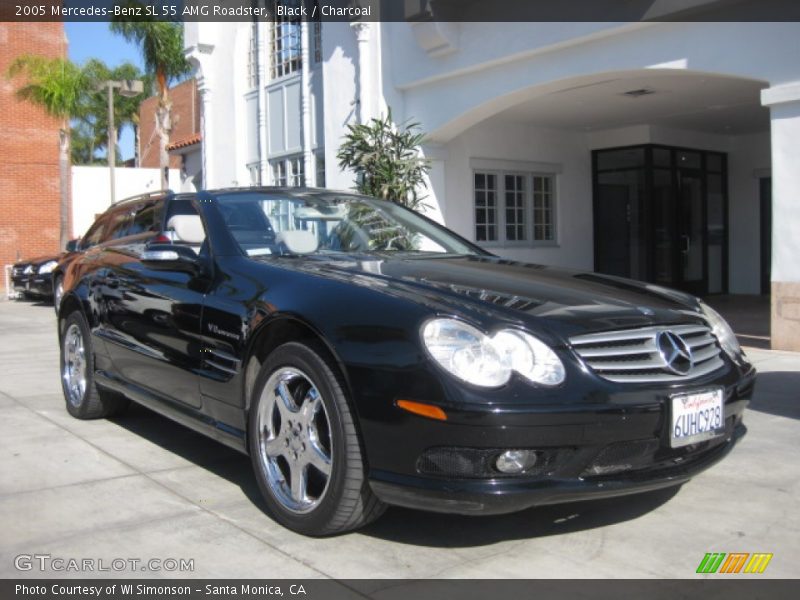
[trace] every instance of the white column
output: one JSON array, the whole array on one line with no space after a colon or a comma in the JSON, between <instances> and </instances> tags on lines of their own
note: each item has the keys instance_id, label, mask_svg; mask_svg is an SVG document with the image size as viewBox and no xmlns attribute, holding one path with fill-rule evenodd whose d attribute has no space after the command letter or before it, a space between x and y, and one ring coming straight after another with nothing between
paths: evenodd
<instances>
[{"instance_id":1,"label":"white column","mask_svg":"<svg viewBox=\"0 0 800 600\"><path fill-rule=\"evenodd\" d=\"M773 349L800 351L800 143L800 81L769 88L762 91L762 104L770 107L771 121L772 187L772 238L771 301L772 305L771 336Z\"/></svg>"},{"instance_id":2,"label":"white column","mask_svg":"<svg viewBox=\"0 0 800 600\"><path fill-rule=\"evenodd\" d=\"M214 174L213 145L214 141L213 126L213 112L212 93L207 78L202 76L197 78L198 91L201 98L201 132L202 137L201 146L202 166L203 172L202 183L204 189L210 189L214 187Z\"/></svg>"},{"instance_id":3,"label":"white column","mask_svg":"<svg viewBox=\"0 0 800 600\"><path fill-rule=\"evenodd\" d=\"M358 115L360 123L365 123L375 116L372 80L372 64L370 46L372 23L360 21L355 21L350 24L356 35L358 46Z\"/></svg>"},{"instance_id":4,"label":"white column","mask_svg":"<svg viewBox=\"0 0 800 600\"><path fill-rule=\"evenodd\" d=\"M309 22L304 20L301 25L301 110L303 155L305 179L306 185L312 187L316 186L316 178L315 157L312 149L311 114L310 63L310 45Z\"/></svg>"},{"instance_id":5,"label":"white column","mask_svg":"<svg viewBox=\"0 0 800 600\"><path fill-rule=\"evenodd\" d=\"M428 207L423 211L426 216L442 224L446 224L446 162L448 158L448 152L445 147L437 145L424 145L422 149L422 154L430 163L430 169L426 177L427 189L418 191L426 196L423 201Z\"/></svg>"},{"instance_id":6,"label":"white column","mask_svg":"<svg viewBox=\"0 0 800 600\"><path fill-rule=\"evenodd\" d=\"M268 42L269 24L259 20L256 23L257 82L258 90L258 112L259 160L260 181L262 185L266 185L270 182L271 174L268 159L267 114L266 91L267 75L269 70L270 56L267 50L269 47Z\"/></svg>"},{"instance_id":7,"label":"white column","mask_svg":"<svg viewBox=\"0 0 800 600\"><path fill-rule=\"evenodd\" d=\"M199 43L185 50L187 59L194 67L197 84L197 89L201 99L201 135L202 185L203 189L210 189L215 185L214 172L214 146L212 84L209 74L211 70L211 55L214 49L212 44Z\"/></svg>"}]
</instances>

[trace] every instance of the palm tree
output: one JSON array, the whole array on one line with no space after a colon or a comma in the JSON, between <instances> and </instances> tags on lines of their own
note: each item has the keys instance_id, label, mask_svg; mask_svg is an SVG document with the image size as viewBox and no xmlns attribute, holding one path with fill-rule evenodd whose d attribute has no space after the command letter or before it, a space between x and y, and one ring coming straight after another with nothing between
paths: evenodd
<instances>
[{"instance_id":1,"label":"palm tree","mask_svg":"<svg viewBox=\"0 0 800 600\"><path fill-rule=\"evenodd\" d=\"M183 29L181 24L167 21L144 20L130 21L117 20L112 22L110 26L112 31L121 35L128 41L138 45L143 58L146 70L154 74L158 90L159 100L155 117L155 125L159 140L161 176L162 189L168 189L168 179L169 157L167 150L172 129L171 106L169 95L169 83L191 72L190 67L183 53ZM128 4L134 5L139 4L135 1Z\"/></svg>"},{"instance_id":2,"label":"palm tree","mask_svg":"<svg viewBox=\"0 0 800 600\"><path fill-rule=\"evenodd\" d=\"M61 120L59 135L60 203L60 247L65 248L69 235L67 228L69 217L69 182L70 146L69 119L82 116L85 106L84 100L87 87L87 78L84 70L65 58L50 58L34 55L24 55L13 61L8 70L7 76L11 78L20 76L25 78L26 82L16 90L18 97L42 107L49 114Z\"/></svg>"},{"instance_id":3,"label":"palm tree","mask_svg":"<svg viewBox=\"0 0 800 600\"><path fill-rule=\"evenodd\" d=\"M87 95L87 109L83 118L77 123L73 123L73 137L77 131L88 133L92 130L94 143L91 152L93 158L95 150L108 149L108 126L107 89L103 83L109 80L143 80L144 88L149 91L152 87L152 77L144 74L133 63L125 62L112 69L98 59L91 59L82 67L91 83L90 90L96 90ZM127 97L120 94L115 96L113 105L116 140L120 139L121 130L126 126L131 126L137 134L139 108L142 100L140 96ZM117 153L117 157L121 157L121 153Z\"/></svg>"}]
</instances>

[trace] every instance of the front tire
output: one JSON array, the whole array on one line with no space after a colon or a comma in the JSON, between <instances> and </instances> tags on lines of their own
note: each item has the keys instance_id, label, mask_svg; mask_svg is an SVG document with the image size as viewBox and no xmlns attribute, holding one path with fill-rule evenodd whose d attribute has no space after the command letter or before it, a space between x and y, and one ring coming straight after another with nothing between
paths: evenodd
<instances>
[{"instance_id":1,"label":"front tire","mask_svg":"<svg viewBox=\"0 0 800 600\"><path fill-rule=\"evenodd\" d=\"M74 417L80 419L94 419L108 417L121 413L128 407L129 401L118 394L99 389L94 383L94 356L92 348L89 327L81 311L75 311L65 319L61 339L60 367L62 388L64 393L67 411Z\"/></svg>"},{"instance_id":2,"label":"front tire","mask_svg":"<svg viewBox=\"0 0 800 600\"><path fill-rule=\"evenodd\" d=\"M373 494L366 479L364 462L354 421L336 367L324 358L325 354L321 347L291 342L279 347L271 353L261 368L254 387L249 418L249 450L256 478L263 497L276 520L288 528L305 535L320 536L343 533L365 525L381 515L385 507Z\"/></svg>"}]
</instances>

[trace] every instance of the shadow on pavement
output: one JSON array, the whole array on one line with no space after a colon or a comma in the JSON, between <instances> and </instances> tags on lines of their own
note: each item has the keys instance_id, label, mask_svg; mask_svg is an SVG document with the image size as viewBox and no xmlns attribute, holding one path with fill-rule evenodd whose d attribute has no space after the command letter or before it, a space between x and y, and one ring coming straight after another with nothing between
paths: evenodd
<instances>
[{"instance_id":1,"label":"shadow on pavement","mask_svg":"<svg viewBox=\"0 0 800 600\"><path fill-rule=\"evenodd\" d=\"M53 308L53 303L51 299L49 299L31 296L22 296L11 300L14 302L24 303L36 307L46 307Z\"/></svg>"},{"instance_id":2,"label":"shadow on pavement","mask_svg":"<svg viewBox=\"0 0 800 600\"><path fill-rule=\"evenodd\" d=\"M502 541L543 537L592 529L635 519L654 510L668 501L679 492L680 486L641 494L609 499L537 507L506 515L474 517L431 513L400 508L391 508L376 522L361 532L366 535L405 544L442 548L474 547L492 544Z\"/></svg>"},{"instance_id":3,"label":"shadow on pavement","mask_svg":"<svg viewBox=\"0 0 800 600\"><path fill-rule=\"evenodd\" d=\"M788 371L772 371L758 373L753 399L747 409L777 416L800 419L800 403L798 399L800 395L800 372Z\"/></svg>"},{"instance_id":4,"label":"shadow on pavement","mask_svg":"<svg viewBox=\"0 0 800 600\"><path fill-rule=\"evenodd\" d=\"M491 544L499 541L540 537L596 528L637 518L668 502L678 492L679 486L663 490L613 499L599 500L533 508L522 512L508 515L476 517L437 514L400 508L391 508L375 523L359 532L365 535L402 543L435 547L467 547ZM247 457L134 403L126 414L113 420L117 425L237 485L250 501L268 515L268 510L262 499Z\"/></svg>"},{"instance_id":5,"label":"shadow on pavement","mask_svg":"<svg viewBox=\"0 0 800 600\"><path fill-rule=\"evenodd\" d=\"M189 429L140 405L132 403L130 409L120 416L112 419L115 424L159 446L165 450L183 458L206 470L239 486L245 495L249 499L263 511L267 510L252 472L250 461L248 457L226 446Z\"/></svg>"}]
</instances>

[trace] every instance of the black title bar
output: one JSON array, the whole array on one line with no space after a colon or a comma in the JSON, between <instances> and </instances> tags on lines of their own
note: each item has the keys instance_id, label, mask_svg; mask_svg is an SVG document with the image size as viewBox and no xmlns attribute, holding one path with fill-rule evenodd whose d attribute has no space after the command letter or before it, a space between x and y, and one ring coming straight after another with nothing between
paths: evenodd
<instances>
[{"instance_id":1,"label":"black title bar","mask_svg":"<svg viewBox=\"0 0 800 600\"><path fill-rule=\"evenodd\" d=\"M94 598L101 600L160 600L176 598L187 600L230 598L234 599L265 600L281 598L285 600L452 600L524 600L565 599L618 600L622 598L646 598L650 600L672 600L694 598L706 600L731 600L759 598L777 600L796 598L796 581L772 580L737 577L737 578L690 580L419 580L323 580L317 579L295 580L210 580L166 579L112 580L108 579L0 580L0 599L70 600Z\"/></svg>"},{"instance_id":2,"label":"black title bar","mask_svg":"<svg viewBox=\"0 0 800 600\"><path fill-rule=\"evenodd\" d=\"M3 0L0 10L0 21L15 22L73 21L152 20L189 21L273 21L277 18L297 18L314 21L374 21L509 22L633 22L642 21L755 22L800 21L800 3L796 0Z\"/></svg>"}]
</instances>

